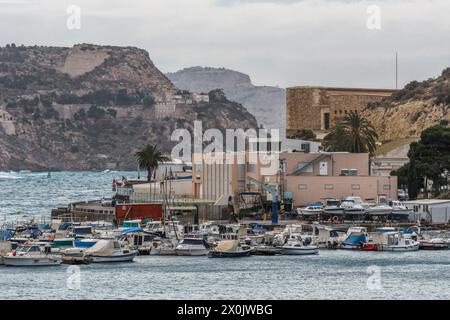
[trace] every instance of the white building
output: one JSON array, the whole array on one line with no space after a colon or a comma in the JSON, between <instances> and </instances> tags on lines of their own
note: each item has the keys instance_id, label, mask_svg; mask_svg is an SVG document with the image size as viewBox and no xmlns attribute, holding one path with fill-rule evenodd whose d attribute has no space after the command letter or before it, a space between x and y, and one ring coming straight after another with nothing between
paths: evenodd
<instances>
[{"instance_id":1,"label":"white building","mask_svg":"<svg viewBox=\"0 0 450 320\"><path fill-rule=\"evenodd\" d=\"M407 201L403 203L410 209L414 212L410 215L410 219L415 221L424 219L428 222L437 224L444 223L449 223L450 219L450 200L441 199L424 199L420 200Z\"/></svg>"}]
</instances>

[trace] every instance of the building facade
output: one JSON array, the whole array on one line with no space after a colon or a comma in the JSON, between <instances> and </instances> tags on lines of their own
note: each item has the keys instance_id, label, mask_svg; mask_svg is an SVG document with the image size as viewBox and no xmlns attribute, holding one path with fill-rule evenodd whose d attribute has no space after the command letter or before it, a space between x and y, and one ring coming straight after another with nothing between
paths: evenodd
<instances>
[{"instance_id":1,"label":"building facade","mask_svg":"<svg viewBox=\"0 0 450 320\"><path fill-rule=\"evenodd\" d=\"M335 199L342 200L349 196L359 196L363 199L369 202L379 202L383 199L397 199L397 177L391 176L371 176L369 166L369 154L355 154L341 152L337 153L312 153L308 154L300 153L284 153L280 158L283 163L283 172L284 190L293 193L294 206L304 206L313 203L322 202L326 199Z\"/></svg>"},{"instance_id":2,"label":"building facade","mask_svg":"<svg viewBox=\"0 0 450 320\"><path fill-rule=\"evenodd\" d=\"M286 114L287 122L286 133L288 137L294 134L301 129L317 131L325 131L333 128L339 119L352 111L362 111L370 103L392 95L396 90L370 89L348 88L308 87L300 86L296 87L287 88L286 101Z\"/></svg>"}]
</instances>

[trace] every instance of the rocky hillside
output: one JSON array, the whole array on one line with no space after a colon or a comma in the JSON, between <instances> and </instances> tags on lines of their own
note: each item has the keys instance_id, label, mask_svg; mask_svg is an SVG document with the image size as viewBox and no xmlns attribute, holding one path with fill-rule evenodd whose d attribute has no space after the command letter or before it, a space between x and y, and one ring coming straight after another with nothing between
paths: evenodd
<instances>
[{"instance_id":1,"label":"rocky hillside","mask_svg":"<svg viewBox=\"0 0 450 320\"><path fill-rule=\"evenodd\" d=\"M194 120L203 120L203 128L254 128L258 126L256 119L237 103L231 102L217 92L211 92L209 101L190 101L190 92L180 92L165 75L156 68L146 51L136 48L103 46L80 44L72 48L8 46L0 49L0 170L18 170L22 169L43 170L136 169L134 153L146 143L156 143L165 151L169 153L174 143L170 142L171 133L176 128L192 128Z\"/></svg>"},{"instance_id":2,"label":"rocky hillside","mask_svg":"<svg viewBox=\"0 0 450 320\"><path fill-rule=\"evenodd\" d=\"M251 113L257 118L258 122L268 128L282 128L281 134L285 132L285 90L277 87L263 86L257 86L253 85L249 76L242 73L222 68L198 67L192 67L173 73L166 74L169 79L179 88L195 92L207 92L214 89L219 88L223 89L228 98L241 104Z\"/></svg>"},{"instance_id":3,"label":"rocky hillside","mask_svg":"<svg viewBox=\"0 0 450 320\"><path fill-rule=\"evenodd\" d=\"M390 97L369 105L364 113L379 131L381 140L385 141L415 137L419 137L423 130L442 121L450 121L450 67L442 72L442 75L434 79L429 79L422 82L414 81L410 83Z\"/></svg>"}]
</instances>

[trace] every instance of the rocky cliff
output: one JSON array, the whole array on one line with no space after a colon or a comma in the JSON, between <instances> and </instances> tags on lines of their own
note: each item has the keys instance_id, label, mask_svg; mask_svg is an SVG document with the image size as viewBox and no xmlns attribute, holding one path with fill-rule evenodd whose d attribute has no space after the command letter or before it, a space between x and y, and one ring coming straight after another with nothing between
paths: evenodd
<instances>
[{"instance_id":1,"label":"rocky cliff","mask_svg":"<svg viewBox=\"0 0 450 320\"><path fill-rule=\"evenodd\" d=\"M228 101L224 96L217 100L217 94L212 94L209 101L190 101L188 92L180 92L163 73L156 68L146 51L137 48L104 46L81 44L71 48L8 46L0 49L0 170L18 170L22 169L45 170L136 169L134 153L146 143L156 143L163 151L170 152L174 143L169 140L174 128L185 128L192 130L193 120L203 120L203 128L254 128L258 126L256 119L240 104Z\"/></svg>"},{"instance_id":2,"label":"rocky cliff","mask_svg":"<svg viewBox=\"0 0 450 320\"><path fill-rule=\"evenodd\" d=\"M433 125L450 120L450 67L442 72L441 76L421 82L414 81L405 86L405 88L395 93L390 97L369 105L364 113L377 129L380 135L380 140L386 141L414 137L419 137L423 130Z\"/></svg>"},{"instance_id":3,"label":"rocky cliff","mask_svg":"<svg viewBox=\"0 0 450 320\"><path fill-rule=\"evenodd\" d=\"M251 113L257 118L258 122L266 128L280 128L284 136L285 129L285 90L277 87L265 86L257 86L253 85L249 76L239 72L221 68L199 67L193 67L184 69L174 73L169 73L165 75L179 88L195 92L206 92L218 88L223 89L228 98L241 104Z\"/></svg>"}]
</instances>

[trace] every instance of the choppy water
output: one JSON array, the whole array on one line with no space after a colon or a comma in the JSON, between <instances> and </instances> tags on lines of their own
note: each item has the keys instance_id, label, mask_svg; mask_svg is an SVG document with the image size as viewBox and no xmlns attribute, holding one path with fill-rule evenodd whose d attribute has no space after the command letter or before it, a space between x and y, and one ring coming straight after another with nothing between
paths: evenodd
<instances>
[{"instance_id":1,"label":"choppy water","mask_svg":"<svg viewBox=\"0 0 450 320\"><path fill-rule=\"evenodd\" d=\"M450 251L424 251L405 253L334 251L323 250L318 256L297 256L253 257L237 259L212 259L205 257L137 257L134 263L114 264L94 264L80 267L80 285L78 289L76 277L67 266L26 269L0 266L0 299L235 299L450 299ZM124 173L54 173L49 180L46 174L22 174L0 173L0 213L8 215L19 210L28 215L48 215L51 207L64 206L70 201L87 200L111 194L111 179L120 177Z\"/></svg>"}]
</instances>

